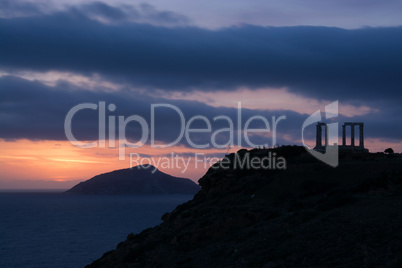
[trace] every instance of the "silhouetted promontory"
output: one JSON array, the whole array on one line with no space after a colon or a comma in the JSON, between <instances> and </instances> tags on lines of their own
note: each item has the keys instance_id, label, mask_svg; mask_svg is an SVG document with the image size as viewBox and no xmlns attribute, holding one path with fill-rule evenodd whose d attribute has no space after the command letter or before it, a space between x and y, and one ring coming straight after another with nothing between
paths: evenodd
<instances>
[{"instance_id":1,"label":"silhouetted promontory","mask_svg":"<svg viewBox=\"0 0 402 268\"><path fill-rule=\"evenodd\" d=\"M86 181L80 183L65 192L68 194L86 194L109 195L136 194L196 194L201 189L198 185L189 179L175 177L162 172L152 165L143 165L131 168L118 170L98 175Z\"/></svg>"},{"instance_id":2,"label":"silhouetted promontory","mask_svg":"<svg viewBox=\"0 0 402 268\"><path fill-rule=\"evenodd\" d=\"M120 243L115 250L106 253L87 267L329 267L401 267L402 253L402 159L399 154L390 156L382 153L354 152L341 152L339 167L333 168L313 158L303 147L293 146L284 146L279 148L269 149L240 150L235 154L228 155L208 171L199 181L202 188L192 200L180 205L171 212L162 216L163 223L153 228L147 229L138 234L129 234L126 241ZM286 169L242 168L234 168L235 158L248 159L263 158L271 153L283 157L287 160Z\"/></svg>"}]
</instances>

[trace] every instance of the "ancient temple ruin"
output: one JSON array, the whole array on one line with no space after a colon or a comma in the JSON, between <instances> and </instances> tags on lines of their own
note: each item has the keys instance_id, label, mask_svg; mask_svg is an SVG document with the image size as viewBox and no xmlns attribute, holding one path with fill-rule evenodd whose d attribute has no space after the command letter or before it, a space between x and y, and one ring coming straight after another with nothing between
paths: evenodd
<instances>
[{"instance_id":1,"label":"ancient temple ruin","mask_svg":"<svg viewBox=\"0 0 402 268\"><path fill-rule=\"evenodd\" d=\"M342 126L342 145L339 146L339 150L364 152L369 152L364 146L364 123L360 122L345 122ZM328 127L327 123L322 122L318 122L316 126L316 145L314 149L318 151L325 151L326 146L338 146L338 144L336 143L332 145L328 144ZM359 125L359 143L360 144L356 145L355 140L355 127ZM346 134L347 127L350 127L350 144L348 144ZM322 137L323 129L324 130L324 145L322 141Z\"/></svg>"},{"instance_id":2,"label":"ancient temple ruin","mask_svg":"<svg viewBox=\"0 0 402 268\"><path fill-rule=\"evenodd\" d=\"M364 149L364 123L356 122L345 122L342 126L342 146L349 146L352 148L358 147L358 149ZM349 126L351 127L351 144L349 145L346 144L346 127ZM359 146L355 146L355 126L359 126Z\"/></svg>"},{"instance_id":3,"label":"ancient temple ruin","mask_svg":"<svg viewBox=\"0 0 402 268\"><path fill-rule=\"evenodd\" d=\"M316 147L317 149L322 147L329 146L328 145L328 128L327 124L322 122L318 122L316 126ZM323 146L322 143L322 127L324 127L325 131L325 145Z\"/></svg>"}]
</instances>

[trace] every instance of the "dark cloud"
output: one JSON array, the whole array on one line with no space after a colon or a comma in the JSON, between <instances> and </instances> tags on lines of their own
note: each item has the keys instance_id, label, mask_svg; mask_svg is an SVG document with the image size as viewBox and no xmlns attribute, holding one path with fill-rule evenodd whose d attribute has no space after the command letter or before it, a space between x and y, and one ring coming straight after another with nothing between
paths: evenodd
<instances>
[{"instance_id":1,"label":"dark cloud","mask_svg":"<svg viewBox=\"0 0 402 268\"><path fill-rule=\"evenodd\" d=\"M122 9L111 6L101 2L91 2L93 3L86 4L81 6L76 9L81 10L87 14L96 15L106 19L114 21L115 20L120 21L118 20L123 20L128 18L128 16ZM139 16L135 8L132 12L135 17Z\"/></svg>"},{"instance_id":2,"label":"dark cloud","mask_svg":"<svg viewBox=\"0 0 402 268\"><path fill-rule=\"evenodd\" d=\"M0 0L0 18L34 17L51 16L66 16L75 19L82 19L89 18L96 21L115 24L132 22L166 26L181 26L188 25L192 22L187 16L170 11L160 10L152 5L145 3L134 5L112 5L98 1L89 2L77 5L63 6L63 8L57 8L51 4L37 3L15 0Z\"/></svg>"},{"instance_id":3,"label":"dark cloud","mask_svg":"<svg viewBox=\"0 0 402 268\"><path fill-rule=\"evenodd\" d=\"M69 11L79 12L90 18L113 23L132 22L155 24L153 25L172 26L187 25L190 23L190 19L183 15L168 11L162 11L149 4L143 3L136 6L132 5L112 6L99 1L72 7Z\"/></svg>"},{"instance_id":4,"label":"dark cloud","mask_svg":"<svg viewBox=\"0 0 402 268\"><path fill-rule=\"evenodd\" d=\"M109 93L84 90L65 82L61 83L54 87L47 86L37 81L30 81L11 76L0 77L0 86L2 93L0 101L0 138L7 139L56 140L66 140L64 129L64 120L69 110L77 104L86 103L93 103L97 104L101 101L105 101L107 106L112 103L118 108L113 112L107 111L106 116L116 116L125 116L138 115L144 118L149 125L151 124L151 104L169 104L177 106L184 115L187 123L193 117L197 115L205 116L212 124L212 132L229 126L225 120L213 120L214 116L225 115L232 119L235 129L237 129L238 110L234 108L213 107L203 103L193 101L171 100L126 92L119 92ZM399 107L388 107L384 106L382 111L352 118L340 117L338 122L353 121L363 121L366 125L366 137L396 140L402 136L402 114ZM251 116L260 115L268 119L272 131L272 115L277 117L285 115L286 119L278 122L278 131L277 144L292 144L301 138L302 125L309 115L297 113L289 110L273 111L242 109L241 121L242 127ZM170 143L178 137L181 124L177 113L169 108L157 108L155 115L155 137L157 142ZM98 140L98 111L90 110L85 110L77 113L73 119L73 134L80 140ZM131 122L127 128L126 134L133 142L139 140L141 132L140 125ZM197 144L203 144L211 141L211 133L203 134L190 134L191 140ZM251 143L272 145L272 138L250 134ZM305 131L306 138L314 140L315 126L311 125ZM218 144L225 144L229 139L227 131L217 139ZM205 128L205 122L197 120L190 127L195 128ZM249 128L263 128L261 121L254 121ZM178 144L189 146L184 137ZM236 133L233 141L237 143ZM241 142L246 145L243 137Z\"/></svg>"},{"instance_id":5,"label":"dark cloud","mask_svg":"<svg viewBox=\"0 0 402 268\"><path fill-rule=\"evenodd\" d=\"M251 116L261 115L267 118L272 127L271 116L287 115L287 119L278 123L278 131L294 136L299 136L299 130L305 116L291 111L265 111L242 109L242 115L238 117L237 110L233 108L218 108L194 101L170 100L126 93L102 93L80 89L67 83L60 83L55 87L50 87L36 81L28 81L17 77L5 76L0 79L0 87L2 91L2 97L0 101L0 129L1 127L0 138L9 139L19 139L24 138L34 140L66 140L64 129L64 120L69 110L79 103L93 103L97 104L101 101L105 101L107 105L114 103L117 107L114 112L107 111L106 116L115 116L117 121L117 116L123 116L140 115L151 127L151 104L170 104L178 107L185 117L186 123L193 117L197 115L205 116L212 123L212 133L216 130L230 127L226 120L213 120L214 116L225 115L232 119L235 129L237 129L237 117L242 120L241 127ZM175 140L180 134L181 123L178 113L170 108L155 108L155 141L169 143ZM98 140L98 111L87 109L77 113L73 119L73 133L79 140ZM127 128L126 136L138 142L141 132L140 124L130 123ZM196 145L211 142L211 133L189 135ZM271 139L256 135L249 140L256 144L271 143ZM191 128L206 128L206 123L201 120L196 120L191 124ZM217 138L218 144L225 144L229 139L227 131L221 136ZM255 121L248 128L260 128L264 127L261 121ZM278 136L278 143L284 144L289 142ZM179 144L188 145L184 137Z\"/></svg>"},{"instance_id":6,"label":"dark cloud","mask_svg":"<svg viewBox=\"0 0 402 268\"><path fill-rule=\"evenodd\" d=\"M137 8L141 11L138 13L142 14L143 23L144 22L153 22L158 23L162 25L186 25L190 23L191 21L188 17L184 16L184 15L169 11L161 11L149 4L145 3L143 3Z\"/></svg>"},{"instance_id":7,"label":"dark cloud","mask_svg":"<svg viewBox=\"0 0 402 268\"><path fill-rule=\"evenodd\" d=\"M0 17L5 18L11 17L30 16L37 16L43 14L43 11L44 7L42 4L27 2L12 0L1 0L0 3Z\"/></svg>"},{"instance_id":8,"label":"dark cloud","mask_svg":"<svg viewBox=\"0 0 402 268\"><path fill-rule=\"evenodd\" d=\"M236 108L216 108L203 103L150 97L160 90L167 92L176 91L191 92L197 90L204 91L233 90L243 86L253 89L263 87L286 87L293 93L322 100L339 100L344 104L365 105L380 111L351 118L340 117L340 121L364 121L370 137L396 140L402 136L401 112L402 90L402 27L367 28L351 30L325 27L264 27L248 25L212 30L186 26L170 27L188 24L188 19L178 14L159 10L147 4L132 6L113 6L100 2L93 2L68 8L61 12L43 12L42 7L33 4L7 1L0 2L0 10L11 15L0 18L0 69L4 72L34 71L38 72L55 71L70 72L87 76L100 75L101 79L121 83L127 90L112 93L88 91L61 80L55 87L10 76L0 78L0 130L0 138L15 139L19 138L64 140L64 118L70 108L82 102L96 103L103 101L117 105L116 115L140 115L150 122L150 104L155 103L169 103L180 107L187 119L200 114L211 120L214 116L225 115L236 119ZM243 109L243 121L254 115L262 115L266 117L286 115L288 120L282 122L283 134L289 135L288 139L299 140L302 122L309 116L289 111L264 111ZM179 122L174 111L165 109L158 115L156 137L159 142L173 141L178 134ZM98 136L97 111L85 111L74 121L73 130L79 139L96 140ZM139 138L139 126L130 123L127 134L134 140ZM194 141L201 144L210 141L210 134L192 136ZM266 137L254 135L251 140L256 144L266 143ZM221 121L213 125L213 130L227 126ZM310 138L314 139L314 126L306 130ZM277 138L279 144L290 143L281 136ZM151 94L139 94L137 88L148 90ZM204 127L201 121L196 121L192 127ZM223 135L217 138L224 144L228 138Z\"/></svg>"},{"instance_id":9,"label":"dark cloud","mask_svg":"<svg viewBox=\"0 0 402 268\"><path fill-rule=\"evenodd\" d=\"M84 14L83 9L113 20L126 19L127 11L96 2L76 10L32 18L0 19L0 67L7 70L66 71L87 75L98 73L107 79L149 89L156 89L181 91L202 90L230 90L242 86L251 88L266 87L287 87L292 91L302 95L323 99L358 100L362 101L384 99L401 101L402 67L402 27L378 28L368 28L352 30L323 27L262 27L247 25L216 30L209 30L191 27L168 28L146 24L127 23L115 25L105 24L90 19L91 15ZM153 12L163 20L169 20L170 16L152 11L152 7L141 8L153 16Z\"/></svg>"}]
</instances>

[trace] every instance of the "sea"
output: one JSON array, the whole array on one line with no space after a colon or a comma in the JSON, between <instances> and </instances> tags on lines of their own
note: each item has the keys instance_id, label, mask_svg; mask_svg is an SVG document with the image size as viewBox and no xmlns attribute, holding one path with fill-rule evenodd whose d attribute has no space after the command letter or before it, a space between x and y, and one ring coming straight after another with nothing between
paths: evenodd
<instances>
[{"instance_id":1,"label":"sea","mask_svg":"<svg viewBox=\"0 0 402 268\"><path fill-rule=\"evenodd\" d=\"M74 195L69 195L54 191L37 191L35 192L0 192L0 267L39 267L43 268L50 267L54 268L61 267L83 267L101 257L105 252L115 249L118 243L124 241L129 233L136 234L147 228L152 227L161 223L161 215L172 210L178 205L192 199L194 195L158 195L124 196Z\"/></svg>"}]
</instances>

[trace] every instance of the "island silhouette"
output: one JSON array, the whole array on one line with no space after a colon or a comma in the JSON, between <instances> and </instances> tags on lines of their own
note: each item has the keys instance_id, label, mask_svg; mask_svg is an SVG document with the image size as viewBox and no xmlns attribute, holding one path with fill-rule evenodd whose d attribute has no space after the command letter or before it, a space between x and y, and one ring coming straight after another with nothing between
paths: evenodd
<instances>
[{"instance_id":1,"label":"island silhouette","mask_svg":"<svg viewBox=\"0 0 402 268\"><path fill-rule=\"evenodd\" d=\"M87 181L81 182L65 192L67 194L83 194L106 195L120 195L143 194L196 194L201 189L198 185L189 179L176 177L167 174L159 170L151 165L147 164L125 169L117 170L95 176Z\"/></svg>"}]
</instances>

